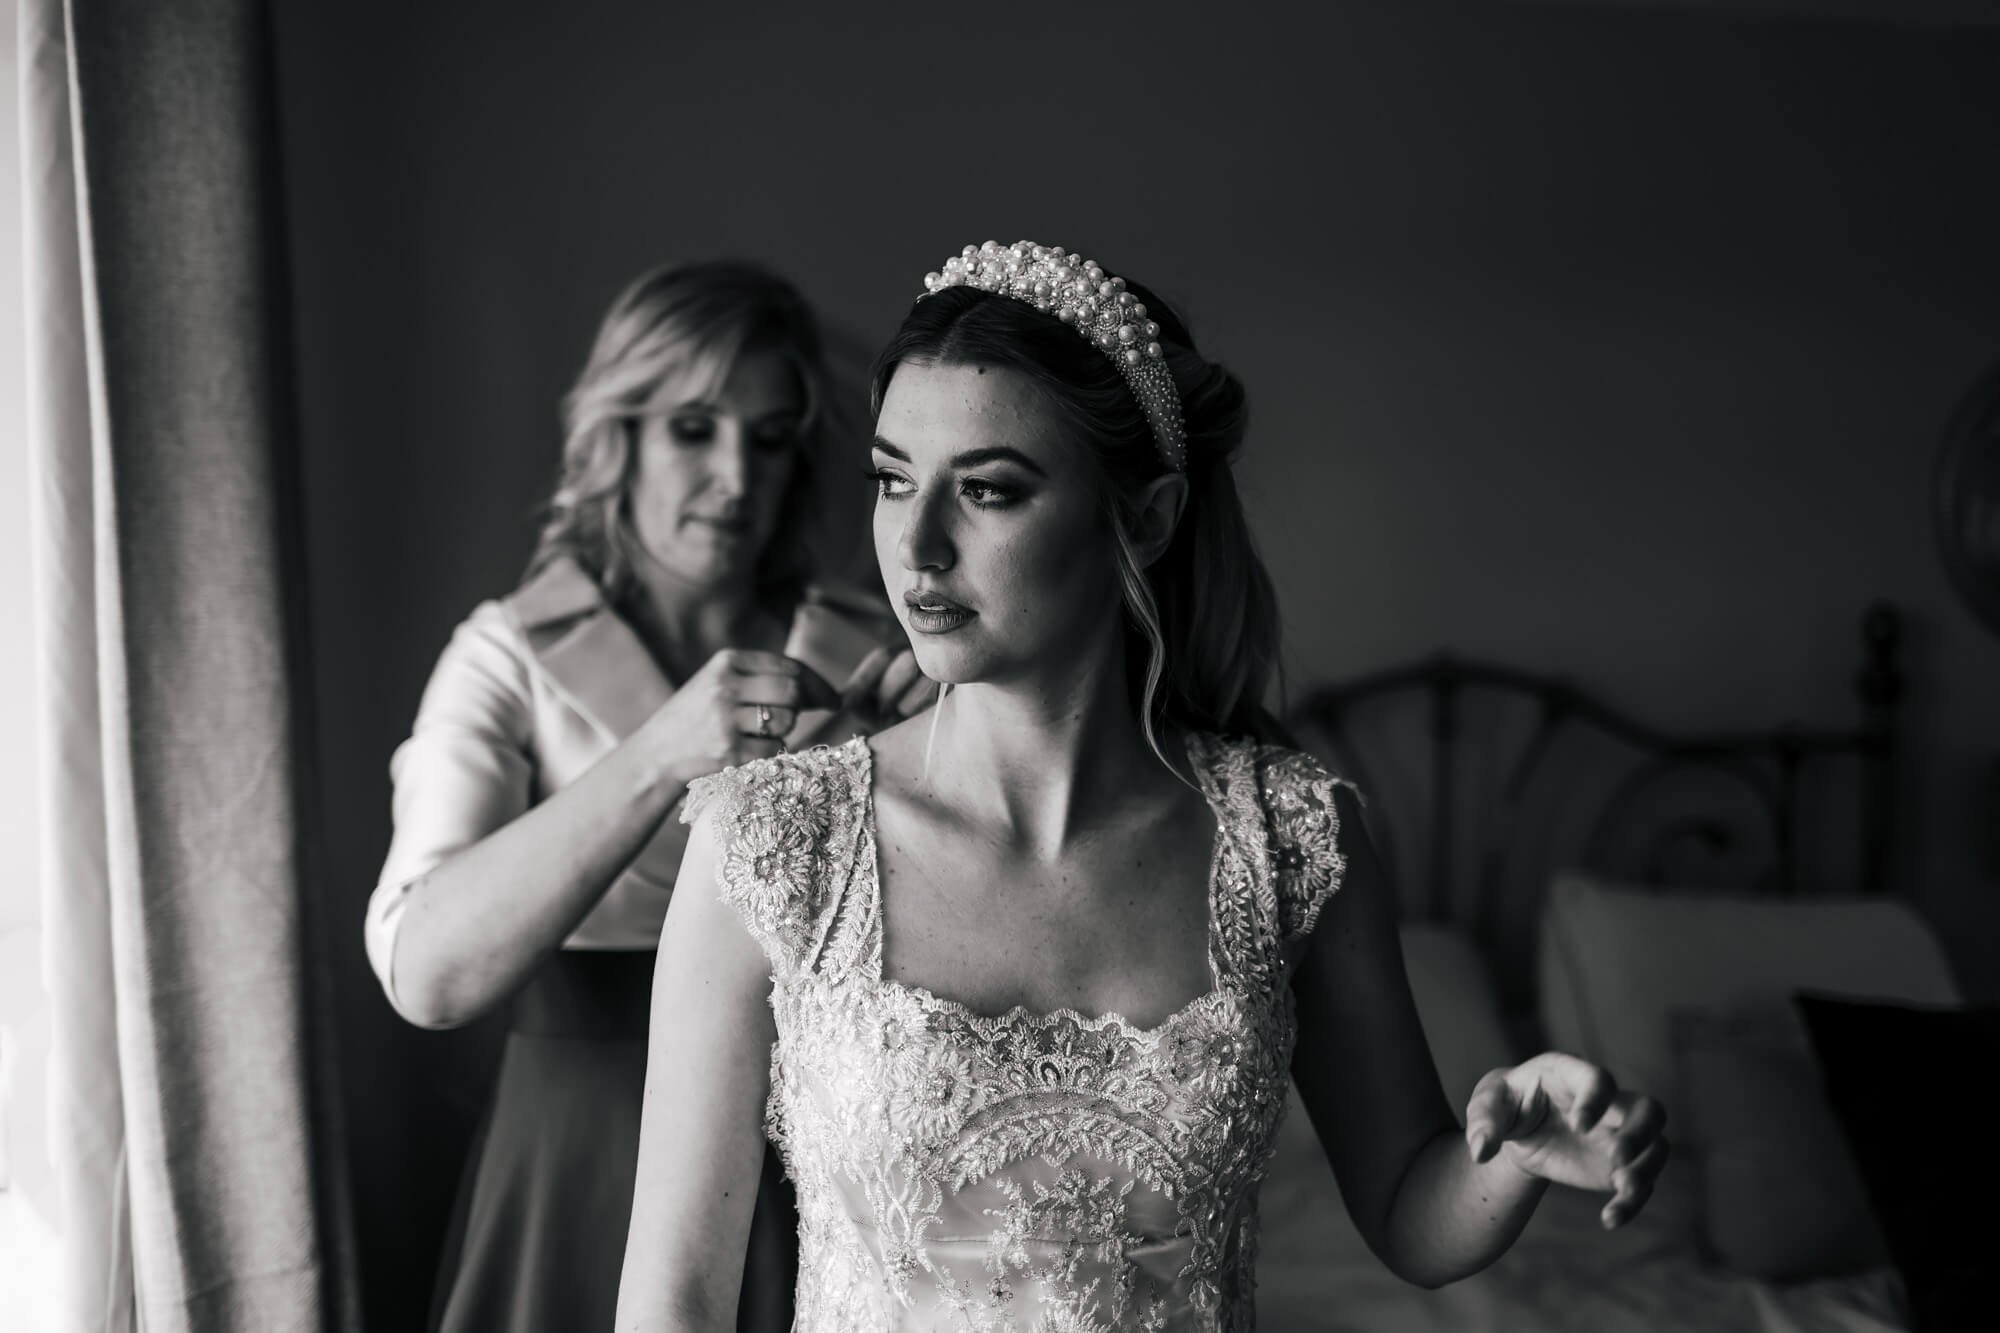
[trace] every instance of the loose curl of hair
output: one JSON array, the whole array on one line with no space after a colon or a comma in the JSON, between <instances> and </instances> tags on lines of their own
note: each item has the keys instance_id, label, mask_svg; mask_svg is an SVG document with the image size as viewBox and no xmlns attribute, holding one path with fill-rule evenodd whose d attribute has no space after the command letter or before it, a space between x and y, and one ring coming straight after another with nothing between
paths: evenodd
<instances>
[{"instance_id":1,"label":"loose curl of hair","mask_svg":"<svg viewBox=\"0 0 2000 1333\"><path fill-rule=\"evenodd\" d=\"M747 352L773 351L790 359L803 385L807 406L773 537L760 555L756 575L758 595L777 600L794 598L814 565L817 513L813 488L830 440L842 427L817 319L798 291L784 279L748 261L719 260L657 268L638 277L618 295L602 320L585 367L562 403L563 443L559 478L526 572L529 578L560 558L572 558L592 576L615 605L638 591L635 570L646 556L630 516L629 493L637 468L639 420L647 414L718 390L739 358Z\"/></svg>"},{"instance_id":2,"label":"loose curl of hair","mask_svg":"<svg viewBox=\"0 0 2000 1333\"><path fill-rule=\"evenodd\" d=\"M1130 684L1149 745L1171 769L1158 737L1161 725L1279 741L1285 733L1262 703L1278 663L1280 628L1274 588L1254 545L1230 468L1248 429L1247 396L1231 372L1200 355L1183 321L1153 293L1128 279L1128 286L1158 324L1166 362L1179 391L1186 428L1188 500L1167 549L1149 566L1141 567L1132 537L1141 489L1169 470L1137 399L1109 357L1052 316L1018 300L970 287L952 287L918 300L874 366L870 407L878 415L893 372L904 363L1012 370L1032 383L1067 435L1093 459L1100 511L1111 532L1122 591Z\"/></svg>"}]
</instances>

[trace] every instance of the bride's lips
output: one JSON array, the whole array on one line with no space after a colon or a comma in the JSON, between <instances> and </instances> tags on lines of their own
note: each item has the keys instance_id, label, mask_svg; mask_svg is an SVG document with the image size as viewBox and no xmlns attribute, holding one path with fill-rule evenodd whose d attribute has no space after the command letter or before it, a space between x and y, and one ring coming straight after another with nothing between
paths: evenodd
<instances>
[{"instance_id":1,"label":"bride's lips","mask_svg":"<svg viewBox=\"0 0 2000 1333\"><path fill-rule=\"evenodd\" d=\"M936 592L911 590L904 593L907 620L911 629L924 634L942 634L955 630L974 618L975 612Z\"/></svg>"}]
</instances>

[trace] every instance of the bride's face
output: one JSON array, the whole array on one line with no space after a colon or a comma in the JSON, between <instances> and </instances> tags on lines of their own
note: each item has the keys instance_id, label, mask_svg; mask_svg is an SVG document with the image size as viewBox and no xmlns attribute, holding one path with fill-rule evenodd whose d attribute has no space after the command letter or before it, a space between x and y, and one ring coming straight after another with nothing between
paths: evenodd
<instances>
[{"instance_id":1,"label":"bride's face","mask_svg":"<svg viewBox=\"0 0 2000 1333\"><path fill-rule=\"evenodd\" d=\"M1065 439L1030 381L1005 369L904 363L893 373L879 412L872 458L878 487L872 532L884 581L925 676L953 684L1018 681L1056 674L1119 623L1121 601L1110 534L1100 516L1084 452Z\"/></svg>"}]
</instances>

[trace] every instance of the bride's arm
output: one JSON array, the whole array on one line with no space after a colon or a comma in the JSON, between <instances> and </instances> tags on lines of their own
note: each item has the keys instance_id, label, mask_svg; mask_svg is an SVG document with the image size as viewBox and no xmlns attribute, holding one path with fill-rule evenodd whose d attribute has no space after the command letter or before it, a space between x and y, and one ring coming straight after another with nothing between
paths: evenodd
<instances>
[{"instance_id":1,"label":"bride's arm","mask_svg":"<svg viewBox=\"0 0 2000 1333\"><path fill-rule=\"evenodd\" d=\"M1340 887L1326 902L1293 980L1300 1030L1292 1067L1296 1085L1333 1166L1348 1211L1370 1247L1397 1276L1433 1288L1479 1271L1505 1251L1526 1225L1545 1187L1498 1156L1485 1163L1473 1162L1459 1121L1442 1089L1404 969L1393 891L1364 829L1359 806L1343 787L1334 793L1346 866Z\"/></svg>"},{"instance_id":2,"label":"bride's arm","mask_svg":"<svg viewBox=\"0 0 2000 1333\"><path fill-rule=\"evenodd\" d=\"M769 963L733 908L718 896L716 835L711 820L702 820L692 832L662 932L652 995L647 1071L634 1203L620 1286L616 1326L621 1333L643 1330L733 1330L751 1219L763 1158L763 1114L774 1030L769 1001Z\"/></svg>"}]
</instances>

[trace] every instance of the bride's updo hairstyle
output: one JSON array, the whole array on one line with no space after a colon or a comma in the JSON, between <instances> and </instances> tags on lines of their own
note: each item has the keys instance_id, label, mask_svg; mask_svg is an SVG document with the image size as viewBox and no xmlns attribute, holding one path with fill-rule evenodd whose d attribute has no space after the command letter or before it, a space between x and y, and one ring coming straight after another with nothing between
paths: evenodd
<instances>
[{"instance_id":1,"label":"bride's updo hairstyle","mask_svg":"<svg viewBox=\"0 0 2000 1333\"><path fill-rule=\"evenodd\" d=\"M1227 369L1201 356L1182 320L1150 291L1128 281L1125 285L1157 325L1161 356L1178 390L1184 427L1188 499L1170 544L1150 568L1140 568L1131 538L1140 487L1172 470L1153 426L1112 357L1056 317L1023 301L968 285L940 288L918 300L874 365L870 407L878 417L888 385L900 364L945 365L1011 370L1029 380L1072 440L1092 457L1101 510L1113 538L1121 579L1134 695L1150 745L1166 760L1157 734L1160 724L1272 741L1284 734L1262 703L1278 659L1279 627L1273 586L1253 543L1230 468L1247 432L1247 398L1242 385Z\"/></svg>"}]
</instances>

